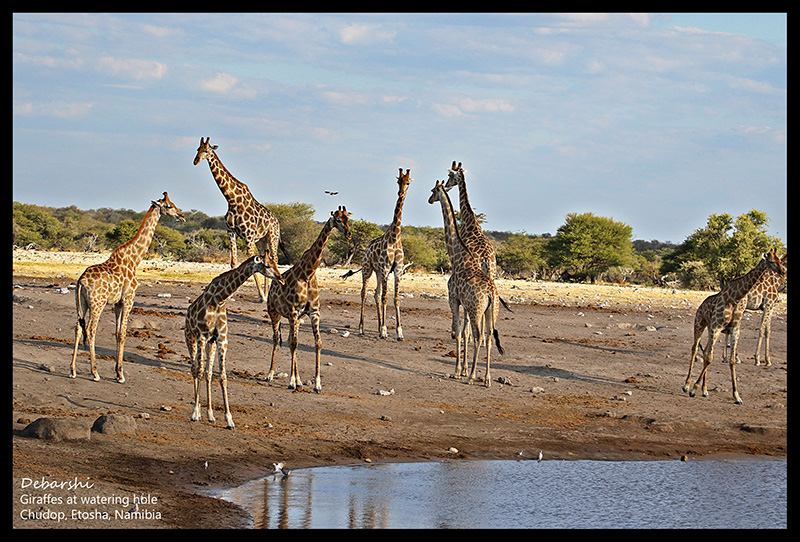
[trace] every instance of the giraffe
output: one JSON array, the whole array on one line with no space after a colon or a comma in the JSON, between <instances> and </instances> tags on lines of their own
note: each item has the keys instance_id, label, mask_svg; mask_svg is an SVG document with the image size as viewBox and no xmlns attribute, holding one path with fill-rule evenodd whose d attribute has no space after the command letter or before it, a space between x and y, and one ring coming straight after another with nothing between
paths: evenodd
<instances>
[{"instance_id":1,"label":"giraffe","mask_svg":"<svg viewBox=\"0 0 800 542\"><path fill-rule=\"evenodd\" d=\"M497 277L496 255L494 247L484 233L480 224L469 201L465 179L465 171L461 163L454 160L448 171L448 178L445 184L445 189L449 191L453 186L458 186L459 194L459 204L460 222L459 233L462 239L472 252L479 257L483 269L494 281ZM453 336L456 332L456 323L458 319L458 307L451 306L453 321ZM502 298L498 299L508 312L513 312ZM469 332L467 327L467 338L464 342L465 358ZM452 286L448 280L448 292L452 295Z\"/></svg>"},{"instance_id":2,"label":"giraffe","mask_svg":"<svg viewBox=\"0 0 800 542\"><path fill-rule=\"evenodd\" d=\"M362 275L361 304L361 312L359 326L359 334L364 335L364 312L367 282L374 271L376 278L376 287L374 295L377 309L380 338L388 338L387 326L385 321L388 289L387 283L389 274L394 273L394 303L396 322L396 332L398 342L404 340L398 303L399 285L404 269L403 264L404 255L401 238L401 221L403 206L407 191L412 180L409 175L409 168L403 175L403 170L399 167L398 186L398 196L391 224L383 235L372 240L365 251L362 260L362 265L360 269L348 272L341 278L346 278L361 271Z\"/></svg>"},{"instance_id":3,"label":"giraffe","mask_svg":"<svg viewBox=\"0 0 800 542\"><path fill-rule=\"evenodd\" d=\"M195 404L191 419L197 422L200 418L200 382L205 373L207 397L207 418L209 422L215 423L211 399L211 386L215 352L218 344L220 378L227 428L231 430L235 428L229 406L227 391L227 379L225 365L228 342L227 335L227 314L225 302L239 287L255 273L259 272L279 283L283 280L273 260L259 255L254 255L235 268L216 276L198 297L189 305L185 319L185 338L192 364L191 370L193 378ZM204 357L207 365L204 369L203 363Z\"/></svg>"},{"instance_id":4,"label":"giraffe","mask_svg":"<svg viewBox=\"0 0 800 542\"><path fill-rule=\"evenodd\" d=\"M771 319L778 302L778 292L782 285L784 278L770 268L763 274L761 278L749 292L746 299L746 310L763 310L759 333L759 337L755 354L755 365L761 365L760 353L763 340L765 346L764 353L764 363L766 367L771 365L769 353L769 341L771 329ZM785 273L788 272L787 253L780 260Z\"/></svg>"},{"instance_id":5,"label":"giraffe","mask_svg":"<svg viewBox=\"0 0 800 542\"><path fill-rule=\"evenodd\" d=\"M270 210L255 199L247 185L234 177L221 162L216 153L217 145L211 146L207 136L204 142L202 136L194 161L194 165L205 159L218 186L228 203L228 209L225 215L226 226L231 248L231 268L237 267L237 237L243 239L247 247L248 257L257 253L255 242L264 237L268 238L269 257L277 262L277 250L280 244L280 226L278 220ZM266 302L267 278L263 290L255 274L253 277L261 302Z\"/></svg>"},{"instance_id":6,"label":"giraffe","mask_svg":"<svg viewBox=\"0 0 800 542\"><path fill-rule=\"evenodd\" d=\"M461 238L455 223L453 210L443 182L437 180L428 201L431 205L437 201L441 203L444 225L446 245L452 266L452 272L449 284L449 292L455 297L450 299L451 308L454 312L453 332L458 329L458 309L453 309L454 305L464 307L466 319L457 335L457 357L455 378L460 378L462 370L461 345L462 337L465 341L468 322L472 329L473 353L473 361L468 383L475 380L478 354L485 335L486 352L486 372L484 378L484 385L489 388L491 384L490 365L491 339L493 334L499 353L504 353L495 324L499 307L497 290L491 277L482 269L479 257L473 254ZM463 366L467 363L465 350Z\"/></svg>"},{"instance_id":7,"label":"giraffe","mask_svg":"<svg viewBox=\"0 0 800 542\"><path fill-rule=\"evenodd\" d=\"M321 261L323 250L333 229L337 229L350 240L349 215L345 207L340 206L325 223L317 239L292 267L282 274L283 282L279 284L274 282L270 285L267 304L267 310L273 329L273 349L267 381L271 382L274 376L275 355L280 340L280 317L286 317L289 323L289 343L291 354L291 368L290 389L301 389L302 383L298 373L296 355L300 318L306 314L310 316L316 351L316 370L314 391L319 394L322 388L321 384L320 369L321 340L319 332L320 310L319 289L316 276L316 271Z\"/></svg>"},{"instance_id":8,"label":"giraffe","mask_svg":"<svg viewBox=\"0 0 800 542\"><path fill-rule=\"evenodd\" d=\"M684 392L688 391L694 362L703 331L708 328L707 352L704 356L704 364L699 376L689 394L693 398L702 384L702 396L708 396L706 384L706 372L712 361L714 345L720 333L727 332L733 334L733 345L729 360L731 374L733 398L736 404L743 404L737 390L735 369L740 321L744 310L744 301L755 284L769 268L780 276L784 276L784 269L780 259L775 252L765 253L757 265L748 273L729 282L721 291L706 298L697 310L694 323L694 336L690 360L689 371L683 388Z\"/></svg>"},{"instance_id":9,"label":"giraffe","mask_svg":"<svg viewBox=\"0 0 800 542\"><path fill-rule=\"evenodd\" d=\"M163 199L153 201L134 237L114 250L105 262L89 266L82 274L77 282L75 293L78 322L76 326L74 347L71 365L71 378L76 378L76 361L78 348L81 336L85 347L88 341L91 371L94 381L100 380L96 367L95 346L95 335L100 316L107 303L113 303L116 321L116 380L121 383L125 382L122 364L128 317L132 308L138 284L136 269L147 251L153 238L156 226L162 214L173 217L181 221L185 221L183 214L169 199L167 192L163 192ZM86 316L88 310L89 316L87 323Z\"/></svg>"}]
</instances>

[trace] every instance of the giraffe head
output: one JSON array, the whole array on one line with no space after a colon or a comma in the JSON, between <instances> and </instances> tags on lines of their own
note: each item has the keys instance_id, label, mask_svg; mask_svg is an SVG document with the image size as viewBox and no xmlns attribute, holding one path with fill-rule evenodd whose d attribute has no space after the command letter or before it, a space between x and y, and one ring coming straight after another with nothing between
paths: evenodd
<instances>
[{"instance_id":1,"label":"giraffe head","mask_svg":"<svg viewBox=\"0 0 800 542\"><path fill-rule=\"evenodd\" d=\"M410 170L407 168L405 174L403 174L403 169L399 167L399 175L397 180L399 189L398 192L398 197L404 196L412 180L410 177Z\"/></svg>"},{"instance_id":2,"label":"giraffe head","mask_svg":"<svg viewBox=\"0 0 800 542\"><path fill-rule=\"evenodd\" d=\"M786 255L782 260L775 252L763 253L763 259L766 263L768 267L778 274L779 276L783 276L785 274L785 270L784 263L786 259Z\"/></svg>"},{"instance_id":3,"label":"giraffe head","mask_svg":"<svg viewBox=\"0 0 800 542\"><path fill-rule=\"evenodd\" d=\"M213 146L209 145L209 137L206 137L205 142L201 136L200 140L200 144L197 150L197 153L194 159L194 165L196 165L201 161L208 158L211 153L215 151L219 147L216 145Z\"/></svg>"},{"instance_id":4,"label":"giraffe head","mask_svg":"<svg viewBox=\"0 0 800 542\"><path fill-rule=\"evenodd\" d=\"M273 259L261 254L256 254L244 262L243 265L251 265L252 274L257 272L262 274L268 278L277 281L282 284L285 282L279 271Z\"/></svg>"},{"instance_id":5,"label":"giraffe head","mask_svg":"<svg viewBox=\"0 0 800 542\"><path fill-rule=\"evenodd\" d=\"M431 191L431 195L428 201L429 204L433 204L439 201L445 201L446 196L445 189L446 191L445 184L446 183L436 180L436 183L434 187Z\"/></svg>"},{"instance_id":6,"label":"giraffe head","mask_svg":"<svg viewBox=\"0 0 800 542\"><path fill-rule=\"evenodd\" d=\"M352 214L347 212L346 207L341 206L336 210L331 212L331 217L329 220L333 221L332 225L344 235L346 239L351 240L351 235L349 225L349 218Z\"/></svg>"},{"instance_id":7,"label":"giraffe head","mask_svg":"<svg viewBox=\"0 0 800 542\"><path fill-rule=\"evenodd\" d=\"M445 184L445 188L449 189L457 185L464 180L464 175L465 171L462 167L461 161L457 164L453 160L451 168L448 169L448 179Z\"/></svg>"},{"instance_id":8,"label":"giraffe head","mask_svg":"<svg viewBox=\"0 0 800 542\"><path fill-rule=\"evenodd\" d=\"M283 280L280 276L275 259L275 255L268 253L270 246L270 235L268 234L255 242L255 244L257 253L263 261L265 266L271 269L273 273L277 275L276 281L277 280L283 284ZM266 273L262 271L262 273L269 278L276 278Z\"/></svg>"},{"instance_id":9,"label":"giraffe head","mask_svg":"<svg viewBox=\"0 0 800 542\"><path fill-rule=\"evenodd\" d=\"M168 196L167 192L164 192L162 200L152 201L152 205L158 207L162 215L170 216L177 219L182 222L185 222L185 218L182 213L171 201Z\"/></svg>"}]
</instances>

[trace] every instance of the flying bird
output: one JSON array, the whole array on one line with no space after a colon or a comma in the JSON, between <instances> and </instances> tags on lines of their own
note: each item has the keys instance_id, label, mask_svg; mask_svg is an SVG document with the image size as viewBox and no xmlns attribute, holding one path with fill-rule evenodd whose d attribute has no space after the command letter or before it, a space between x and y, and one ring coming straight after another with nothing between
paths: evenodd
<instances>
[{"instance_id":1,"label":"flying bird","mask_svg":"<svg viewBox=\"0 0 800 542\"><path fill-rule=\"evenodd\" d=\"M333 196L337 195L338 193L338 191L327 191L326 189L325 193L330 195Z\"/></svg>"}]
</instances>

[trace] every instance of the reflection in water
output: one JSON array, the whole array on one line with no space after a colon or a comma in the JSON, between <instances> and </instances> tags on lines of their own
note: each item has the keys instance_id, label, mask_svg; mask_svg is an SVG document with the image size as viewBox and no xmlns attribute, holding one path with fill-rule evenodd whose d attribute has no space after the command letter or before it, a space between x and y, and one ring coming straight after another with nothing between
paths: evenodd
<instances>
[{"instance_id":1,"label":"reflection in water","mask_svg":"<svg viewBox=\"0 0 800 542\"><path fill-rule=\"evenodd\" d=\"M255 528L692 528L787 528L787 461L725 461L703 460L686 462L666 461L457 461L344 466L294 470L290 476L274 475L224 492L218 496L242 506L251 514Z\"/></svg>"}]
</instances>

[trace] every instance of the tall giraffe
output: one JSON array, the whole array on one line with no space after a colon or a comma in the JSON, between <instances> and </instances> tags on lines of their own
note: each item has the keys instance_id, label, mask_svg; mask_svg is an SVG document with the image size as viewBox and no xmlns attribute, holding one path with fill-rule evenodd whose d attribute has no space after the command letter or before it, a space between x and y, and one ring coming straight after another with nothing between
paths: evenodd
<instances>
[{"instance_id":1,"label":"tall giraffe","mask_svg":"<svg viewBox=\"0 0 800 542\"><path fill-rule=\"evenodd\" d=\"M138 287L138 281L135 275L137 267L146 253L154 236L156 226L162 214L186 221L181 212L170 200L166 191L161 199L153 201L134 237L114 250L105 262L89 266L82 274L77 282L75 295L78 318L75 334L75 342L71 366L71 378L76 378L76 360L79 343L82 335L84 346L89 345L91 372L95 381L100 380L96 367L95 346L95 335L100 316L107 303L113 303L116 321L116 380L121 383L125 381L122 364L128 317L132 308L136 291ZM89 316L88 323L85 316L88 310Z\"/></svg>"},{"instance_id":2,"label":"tall giraffe","mask_svg":"<svg viewBox=\"0 0 800 542\"><path fill-rule=\"evenodd\" d=\"M441 203L444 225L446 244L452 267L450 292L454 295L450 300L451 308L456 304L464 307L466 318L457 337L457 357L455 377L460 378L462 370L461 347L462 337L466 342L466 331L469 322L472 328L473 354L473 362L468 382L475 380L478 354L485 335L486 352L486 371L483 382L486 387L491 386L490 363L491 339L493 334L499 353L504 354L495 325L499 308L498 294L493 280L482 268L479 258L473 254L461 238L455 223L455 217L444 183L436 182L428 201L431 205L437 201ZM457 309L454 313L456 319L453 323L454 331L458 326ZM462 364L468 363L465 356Z\"/></svg>"},{"instance_id":3,"label":"tall giraffe","mask_svg":"<svg viewBox=\"0 0 800 542\"><path fill-rule=\"evenodd\" d=\"M194 161L194 165L205 159L218 186L228 203L228 208L225 218L231 249L231 268L237 267L237 237L244 239L249 257L257 253L255 242L265 237L268 241L269 257L277 262L277 252L280 242L280 226L278 220L270 210L255 199L247 185L234 177L222 163L216 154L217 145L209 145L209 136L203 141L202 136ZM265 277L264 290L254 274L253 279L256 285L261 303L265 301L268 281Z\"/></svg>"},{"instance_id":4,"label":"tall giraffe","mask_svg":"<svg viewBox=\"0 0 800 542\"><path fill-rule=\"evenodd\" d=\"M228 342L227 335L227 314L225 302L241 285L255 273L259 272L279 283L283 280L273 260L264 258L260 255L253 255L236 268L225 272L215 277L198 297L188 307L185 319L185 337L192 365L191 370L194 383L194 394L195 404L191 420L197 422L200 418L200 382L205 373L207 397L207 418L210 423L215 423L211 399L211 385L215 352L218 344L220 375L220 382L223 398L227 428L234 429L234 424L230 410L227 392L227 379L225 365ZM207 367L202 363L205 357Z\"/></svg>"},{"instance_id":5,"label":"tall giraffe","mask_svg":"<svg viewBox=\"0 0 800 542\"><path fill-rule=\"evenodd\" d=\"M289 344L291 352L291 370L290 389L297 389L302 387L297 367L296 355L300 318L306 314L310 316L315 343L316 359L316 370L314 392L321 393L320 361L321 349L321 340L319 331L320 311L319 289L316 276L316 271L321 261L323 250L333 229L338 229L349 241L351 237L349 225L349 214L345 207L340 206L325 223L317 239L292 267L282 274L283 283L271 283L268 296L267 310L273 329L273 349L267 381L271 382L274 375L275 356L277 348L280 343L280 317L286 317L289 323Z\"/></svg>"},{"instance_id":6,"label":"tall giraffe","mask_svg":"<svg viewBox=\"0 0 800 542\"><path fill-rule=\"evenodd\" d=\"M393 299L395 310L397 341L404 340L398 303L399 295L399 285L403 272L403 263L404 255L401 237L401 219L404 202L408 188L412 180L409 175L409 168L403 175L403 170L399 167L398 186L398 196L391 224L383 234L371 241L363 255L361 269L347 272L342 278L346 278L360 271L362 273L361 310L359 326L359 334L364 335L364 312L367 282L374 271L376 278L376 288L374 294L377 309L380 338L384 339L388 337L387 327L385 322L388 290L388 275L394 273L394 295Z\"/></svg>"},{"instance_id":7,"label":"tall giraffe","mask_svg":"<svg viewBox=\"0 0 800 542\"><path fill-rule=\"evenodd\" d=\"M785 278L785 274L788 270L787 253L781 259L781 264L784 270L784 277L769 268L747 295L745 309L750 310L759 310L763 311L759 332L759 336L755 356L755 365L761 365L760 352L763 339L764 345L764 358L765 366L770 366L769 343L771 328L771 320L779 299L779 291Z\"/></svg>"},{"instance_id":8,"label":"tall giraffe","mask_svg":"<svg viewBox=\"0 0 800 542\"><path fill-rule=\"evenodd\" d=\"M738 392L735 370L740 322L744 311L744 301L755 284L769 268L780 276L784 276L784 269L780 259L775 252L765 253L757 265L748 273L729 282L721 291L706 298L701 304L696 313L694 323L694 336L690 360L689 371L683 388L684 392L689 391L692 370L703 331L708 327L707 351L704 356L704 364L699 376L689 394L693 398L702 384L702 396L708 396L706 384L706 372L713 359L714 345L721 332L731 333L733 337L732 351L729 357L733 397L736 404L743 404Z\"/></svg>"},{"instance_id":9,"label":"tall giraffe","mask_svg":"<svg viewBox=\"0 0 800 542\"><path fill-rule=\"evenodd\" d=\"M477 217L469 201L465 179L465 171L460 162L453 161L451 167L447 170L448 178L445 184L445 189L449 191L453 186L458 186L459 194L459 211L460 225L458 229L460 236L471 252L479 258L482 268L493 281L497 278L496 252L493 245L484 233ZM453 336L457 333L456 324L459 317L458 313L459 307L451 305L451 309L453 321ZM513 312L500 296L499 301L509 312ZM469 334L469 328L467 328L467 340L464 341L465 357ZM448 280L448 291L450 295L452 286Z\"/></svg>"}]
</instances>

